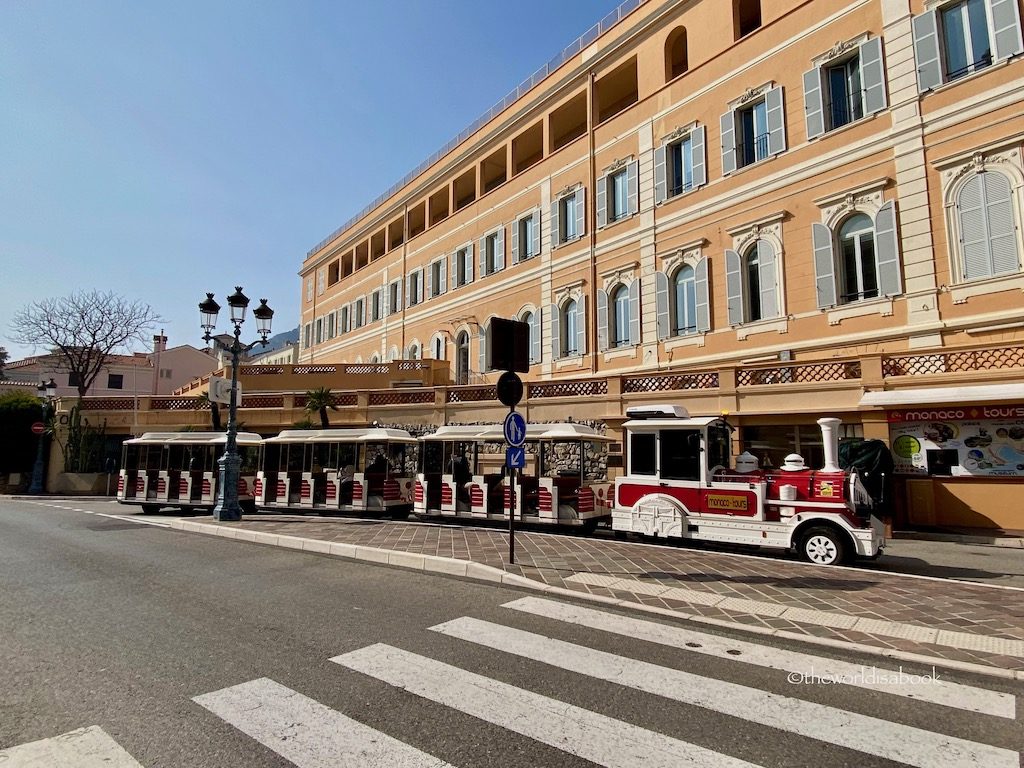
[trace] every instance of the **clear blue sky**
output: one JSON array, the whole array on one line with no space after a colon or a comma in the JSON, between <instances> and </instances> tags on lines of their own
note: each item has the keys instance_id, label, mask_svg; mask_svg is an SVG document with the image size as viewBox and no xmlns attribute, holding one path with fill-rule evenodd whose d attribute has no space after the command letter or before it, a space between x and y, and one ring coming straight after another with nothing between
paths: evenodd
<instances>
[{"instance_id":1,"label":"clear blue sky","mask_svg":"<svg viewBox=\"0 0 1024 768\"><path fill-rule=\"evenodd\" d=\"M300 289L297 273L306 251L458 133L507 92L618 5L619 0L391 0L387 2L259 2L0 0L0 342L15 360L31 352L9 340L10 316L27 303L84 289L105 289L149 303L163 318L170 345L201 344L197 305L209 290L221 301L238 283L253 300L265 296L276 311L274 332L297 326Z\"/></svg>"}]
</instances>

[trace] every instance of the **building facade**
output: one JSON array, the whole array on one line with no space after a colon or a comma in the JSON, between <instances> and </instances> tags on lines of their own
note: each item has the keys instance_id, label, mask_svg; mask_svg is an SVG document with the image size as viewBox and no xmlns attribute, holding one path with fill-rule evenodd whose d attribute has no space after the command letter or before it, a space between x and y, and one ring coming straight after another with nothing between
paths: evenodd
<instances>
[{"instance_id":1,"label":"building facade","mask_svg":"<svg viewBox=\"0 0 1024 768\"><path fill-rule=\"evenodd\" d=\"M1024 280L1021 223L1024 212L1024 66L1020 0L856 0L834 3L806 0L686 0L664 3L630 1L526 82L455 141L312 250L303 262L299 363L368 362L426 358L448 361L456 384L492 384L497 375L486 370L487 324L495 316L521 319L531 325L531 381L577 381L733 369L746 394L727 391L715 402L741 425L744 445L767 459L796 445L813 454L813 414L841 415L847 435L885 439L897 454L900 502L919 523L1024 526L1024 514L1002 515L990 501L1024 478ZM603 417L614 429L624 400L612 397ZM696 393L668 390L660 398L686 404ZM985 454L996 436L1006 444L996 459ZM818 377L820 390L791 386ZM879 370L864 371L863 360L877 360Z\"/></svg>"}]
</instances>

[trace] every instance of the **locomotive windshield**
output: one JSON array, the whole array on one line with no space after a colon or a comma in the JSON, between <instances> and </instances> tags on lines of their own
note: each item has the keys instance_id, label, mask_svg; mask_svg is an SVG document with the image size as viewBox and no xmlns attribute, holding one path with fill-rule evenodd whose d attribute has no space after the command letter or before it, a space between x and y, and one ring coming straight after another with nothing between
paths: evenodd
<instances>
[{"instance_id":1,"label":"locomotive windshield","mask_svg":"<svg viewBox=\"0 0 1024 768\"><path fill-rule=\"evenodd\" d=\"M731 456L730 437L730 430L727 424L721 423L716 423L708 426L707 437L707 465L709 469L718 466L729 468Z\"/></svg>"}]
</instances>

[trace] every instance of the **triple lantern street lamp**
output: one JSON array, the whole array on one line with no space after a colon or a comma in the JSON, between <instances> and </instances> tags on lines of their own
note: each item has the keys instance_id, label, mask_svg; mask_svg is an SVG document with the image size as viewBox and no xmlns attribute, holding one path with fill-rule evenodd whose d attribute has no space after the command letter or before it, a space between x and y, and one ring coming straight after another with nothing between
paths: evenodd
<instances>
[{"instance_id":1,"label":"triple lantern street lamp","mask_svg":"<svg viewBox=\"0 0 1024 768\"><path fill-rule=\"evenodd\" d=\"M237 286L234 293L226 299L230 309L230 319L234 327L232 344L225 343L212 334L220 308L212 293L206 293L207 298L199 304L201 326L204 330L203 340L214 344L216 348L231 355L231 382L225 454L218 460L219 472L219 488L213 513L215 520L232 521L240 520L242 511L238 499L238 488L241 461L237 448L237 426L236 422L239 356L259 344L267 346L274 312L267 304L267 299L261 299L260 304L253 312L261 339L244 346L240 341L241 329L250 300L242 292L242 288Z\"/></svg>"},{"instance_id":2,"label":"triple lantern street lamp","mask_svg":"<svg viewBox=\"0 0 1024 768\"><path fill-rule=\"evenodd\" d=\"M44 490L44 460L45 426L50 405L56 396L57 386L52 376L49 381L42 382L37 386L38 395L41 401L43 430L39 430L39 438L36 457L31 482L28 493L33 494L42 494Z\"/></svg>"}]
</instances>

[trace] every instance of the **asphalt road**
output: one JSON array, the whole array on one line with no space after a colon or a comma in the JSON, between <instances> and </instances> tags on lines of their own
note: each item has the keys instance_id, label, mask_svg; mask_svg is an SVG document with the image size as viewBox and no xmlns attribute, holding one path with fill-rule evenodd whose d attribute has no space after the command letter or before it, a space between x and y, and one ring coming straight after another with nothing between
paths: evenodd
<instances>
[{"instance_id":1,"label":"asphalt road","mask_svg":"<svg viewBox=\"0 0 1024 768\"><path fill-rule=\"evenodd\" d=\"M0 500L0 766L16 768L2 751L88 726L98 726L143 766L197 766L374 765L366 756L346 762L328 758L331 738L354 738L365 725L375 733L376 748L402 747L405 757L384 757L381 766L450 764L470 768L609 765L632 766L682 765L689 744L701 748L694 766L736 765L736 759L763 766L852 766L872 768L908 762L901 749L922 765L1017 766L1024 739L1020 716L994 716L849 685L795 685L785 671L749 663L750 650L722 656L584 627L502 606L533 594L490 585L191 534L14 500ZM816 669L836 658L874 669L878 659L717 631L761 646L814 653ZM255 722L272 711L268 700L250 698L276 688L284 685L288 707L312 700L305 711L290 711L272 728ZM323 726L311 746L298 718L327 716L324 706L360 723ZM943 671L941 679L1013 694L1019 684ZM829 705L807 714L779 704L779 695L798 706ZM929 673L929 668L903 665L907 674ZM580 646L545 645L545 636ZM960 748L969 762L947 762ZM270 750L295 750L290 761ZM234 726L227 711L240 700ZM444 633L430 627L455 621ZM607 673L623 657L624 670ZM415 762L424 752L438 759ZM632 674L641 682L619 684Z\"/></svg>"}]
</instances>

